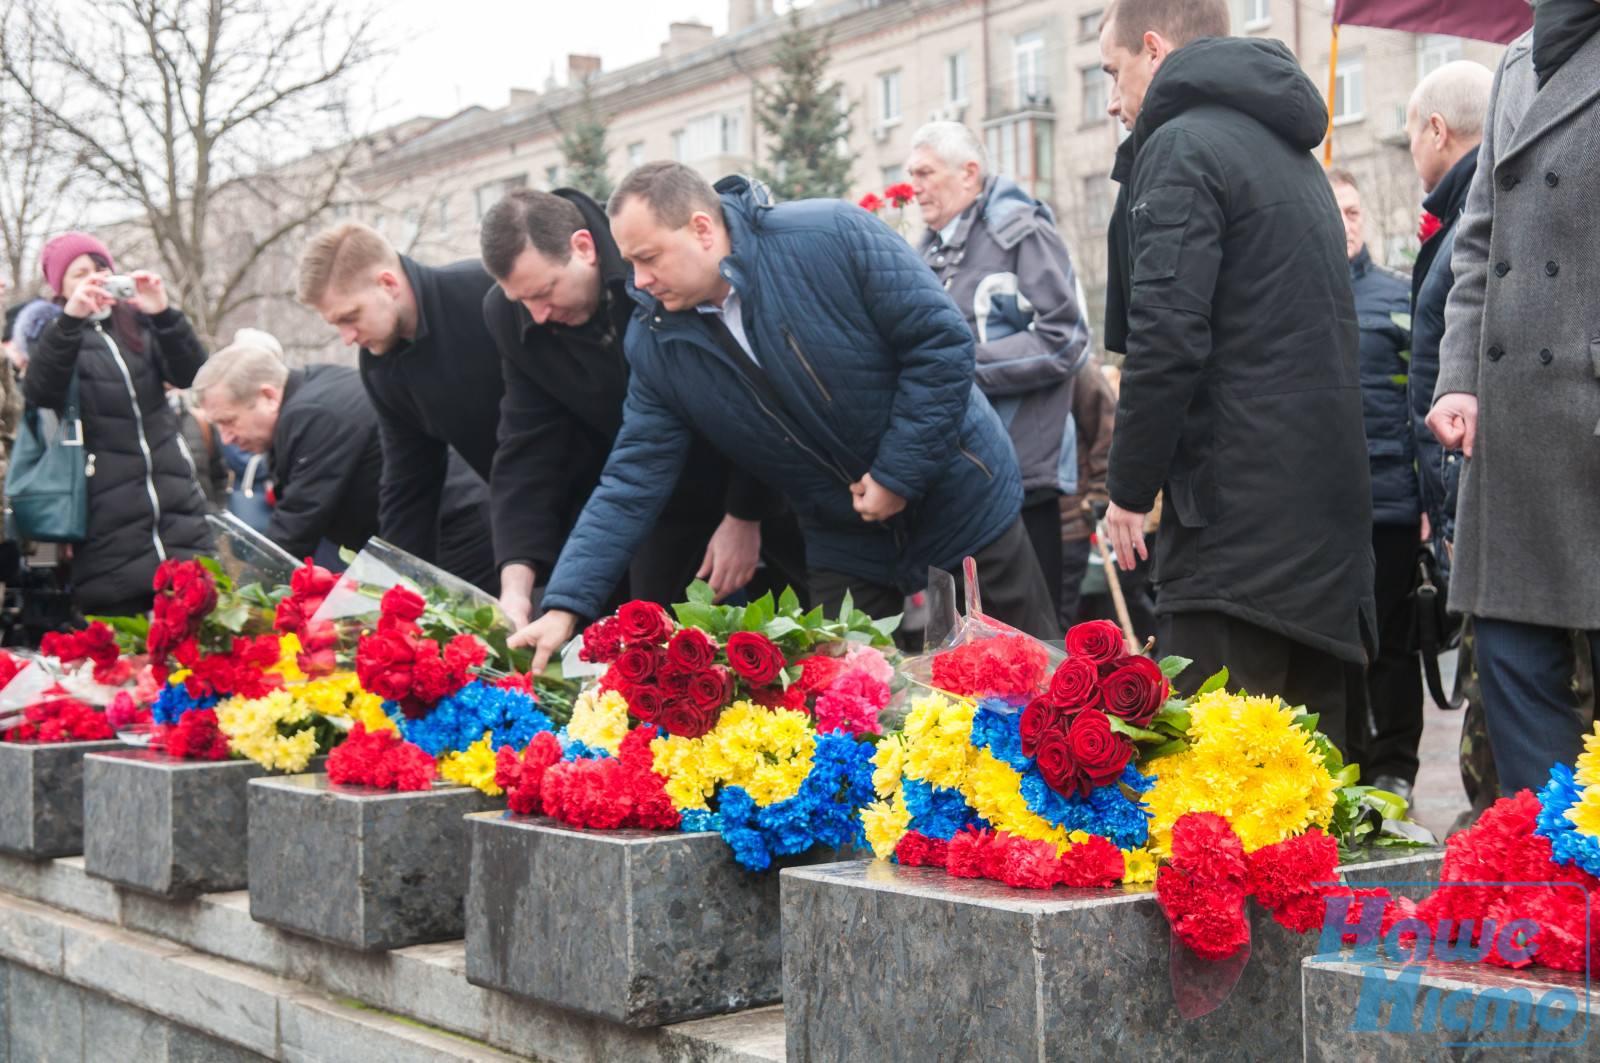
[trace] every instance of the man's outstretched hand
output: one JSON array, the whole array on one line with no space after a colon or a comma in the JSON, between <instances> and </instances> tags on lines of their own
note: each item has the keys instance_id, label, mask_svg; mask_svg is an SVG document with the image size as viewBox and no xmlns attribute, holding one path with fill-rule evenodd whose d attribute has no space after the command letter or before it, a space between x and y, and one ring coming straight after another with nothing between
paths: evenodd
<instances>
[{"instance_id":1,"label":"man's outstretched hand","mask_svg":"<svg viewBox=\"0 0 1600 1063\"><path fill-rule=\"evenodd\" d=\"M709 541L702 564L695 578L708 581L714 593L713 601L719 603L730 594L744 587L753 578L760 558L761 540L761 526L759 521L748 521L727 514Z\"/></svg>"},{"instance_id":2,"label":"man's outstretched hand","mask_svg":"<svg viewBox=\"0 0 1600 1063\"><path fill-rule=\"evenodd\" d=\"M548 663L550 657L572 638L576 630L578 618L573 614L560 610L550 610L537 620L518 631L507 641L510 648L528 647L534 649L534 658L528 674L541 675Z\"/></svg>"},{"instance_id":3,"label":"man's outstretched hand","mask_svg":"<svg viewBox=\"0 0 1600 1063\"><path fill-rule=\"evenodd\" d=\"M1130 571L1135 567L1136 559L1147 559L1148 555L1143 530L1145 515L1125 510L1112 501L1108 507L1104 522L1119 569Z\"/></svg>"}]
</instances>

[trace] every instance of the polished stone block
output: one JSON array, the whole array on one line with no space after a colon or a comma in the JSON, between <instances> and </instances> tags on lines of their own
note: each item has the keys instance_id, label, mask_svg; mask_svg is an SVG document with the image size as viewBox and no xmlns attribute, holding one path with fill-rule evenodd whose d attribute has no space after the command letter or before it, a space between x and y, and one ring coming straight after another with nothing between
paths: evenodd
<instances>
[{"instance_id":1,"label":"polished stone block","mask_svg":"<svg viewBox=\"0 0 1600 1063\"><path fill-rule=\"evenodd\" d=\"M1308 959L1303 966L1304 1056L1305 1063L1455 1063L1461 1059L1558 1063L1600 1060L1600 1029L1595 1029L1594 991L1582 974L1534 967L1517 970L1466 963L1403 964L1386 960L1367 963Z\"/></svg>"},{"instance_id":2,"label":"polished stone block","mask_svg":"<svg viewBox=\"0 0 1600 1063\"><path fill-rule=\"evenodd\" d=\"M467 981L635 1026L675 1022L775 1002L782 991L777 869L757 873L742 869L719 834L629 830L605 831L565 827L543 817L493 813L469 816L471 872L467 901ZM838 858L833 852L786 858L784 866Z\"/></svg>"},{"instance_id":3,"label":"polished stone block","mask_svg":"<svg viewBox=\"0 0 1600 1063\"><path fill-rule=\"evenodd\" d=\"M75 855L83 852L83 759L86 753L127 748L114 740L43 744L0 743L0 850L39 859Z\"/></svg>"},{"instance_id":4,"label":"polished stone block","mask_svg":"<svg viewBox=\"0 0 1600 1063\"><path fill-rule=\"evenodd\" d=\"M468 846L466 814L502 809L505 801L464 786L443 786L425 791L405 792L332 784L323 773L256 779L249 781L249 886L251 916L258 921L355 949L378 950L460 938L464 931L463 898L467 886Z\"/></svg>"},{"instance_id":5,"label":"polished stone block","mask_svg":"<svg viewBox=\"0 0 1600 1063\"><path fill-rule=\"evenodd\" d=\"M84 864L89 875L166 897L181 898L246 888L248 847L247 782L269 773L259 765L249 760L199 761L177 759L145 749L89 754L84 761Z\"/></svg>"},{"instance_id":6,"label":"polished stone block","mask_svg":"<svg viewBox=\"0 0 1600 1063\"><path fill-rule=\"evenodd\" d=\"M1205 1016L1185 1022L1178 1013L1170 981L1170 928L1150 888L1020 890L991 881L952 878L939 868L903 868L878 860L786 870L781 876L787 1054L791 1063L1006 1063L1099 1060L1288 1060L1301 1053L1300 961L1317 948L1318 936L1292 934L1251 902L1252 955L1229 999ZM1351 882L1436 880L1441 854L1432 851L1345 868Z\"/></svg>"}]
</instances>

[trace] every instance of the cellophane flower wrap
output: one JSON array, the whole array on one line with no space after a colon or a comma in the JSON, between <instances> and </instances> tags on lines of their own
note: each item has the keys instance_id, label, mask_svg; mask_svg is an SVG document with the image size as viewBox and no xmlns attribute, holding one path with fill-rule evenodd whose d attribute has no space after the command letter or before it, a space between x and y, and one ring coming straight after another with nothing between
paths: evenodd
<instances>
[{"instance_id":1,"label":"cellophane flower wrap","mask_svg":"<svg viewBox=\"0 0 1600 1063\"><path fill-rule=\"evenodd\" d=\"M875 621L846 604L836 621L825 620L820 609L804 612L793 590L737 607L715 606L709 586L697 581L672 613L648 602L631 602L584 632L580 658L605 669L599 680L580 694L564 729L498 750L497 776L514 812L542 812L570 825L610 829L626 827L720 832L741 864L756 871L769 867L774 857L801 853L819 844L835 848L861 840L859 810L871 797L871 756L896 684L891 636L899 618Z\"/></svg>"}]
</instances>

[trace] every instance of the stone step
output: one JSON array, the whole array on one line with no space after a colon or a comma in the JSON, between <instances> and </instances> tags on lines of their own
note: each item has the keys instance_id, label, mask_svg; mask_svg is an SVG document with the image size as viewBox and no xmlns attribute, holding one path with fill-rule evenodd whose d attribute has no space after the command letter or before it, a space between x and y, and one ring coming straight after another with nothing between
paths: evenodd
<instances>
[{"instance_id":1,"label":"stone step","mask_svg":"<svg viewBox=\"0 0 1600 1063\"><path fill-rule=\"evenodd\" d=\"M1591 987L1582 974L1535 967L1514 970L1465 962L1405 964L1389 960L1321 959L1311 956L1302 967L1305 1063L1455 1063L1461 1059L1550 1063L1591 1063L1600 1059L1600 1030L1595 1029Z\"/></svg>"},{"instance_id":2,"label":"stone step","mask_svg":"<svg viewBox=\"0 0 1600 1063\"><path fill-rule=\"evenodd\" d=\"M546 1063L782 1063L785 1057L783 1007L774 1006L669 1026L633 1028L467 984L464 940L421 945L385 952L364 952L285 932L250 919L248 893L208 894L185 902L123 888L85 874L83 858L36 861L0 855L0 938L10 941L6 904L29 904L31 926L48 917L75 919L158 943L178 956L193 957L175 968L181 975L196 962L226 962L254 975L272 977L323 1000L351 1002L463 1037L518 1058L535 1058ZM30 963L33 954L0 947L0 960L56 978L60 973ZM151 970L152 986L174 985L160 966ZM374 1050L363 1057L367 1061L390 1058Z\"/></svg>"}]
</instances>

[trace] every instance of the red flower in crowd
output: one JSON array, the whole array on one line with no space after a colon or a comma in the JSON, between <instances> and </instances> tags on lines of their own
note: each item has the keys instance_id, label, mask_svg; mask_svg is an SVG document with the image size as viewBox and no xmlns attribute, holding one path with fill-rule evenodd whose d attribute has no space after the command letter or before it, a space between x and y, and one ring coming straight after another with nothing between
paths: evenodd
<instances>
[{"instance_id":1,"label":"red flower in crowd","mask_svg":"<svg viewBox=\"0 0 1600 1063\"><path fill-rule=\"evenodd\" d=\"M1144 656L1126 658L1127 663L1107 676L1101 685L1101 697L1105 711L1135 726L1143 726L1151 721L1165 703L1170 691L1170 685L1157 663Z\"/></svg>"},{"instance_id":2,"label":"red flower in crowd","mask_svg":"<svg viewBox=\"0 0 1600 1063\"><path fill-rule=\"evenodd\" d=\"M212 709L193 709L183 714L178 723L169 728L161 741L166 755L184 759L217 761L227 759L230 753L226 737L220 731L215 713Z\"/></svg>"},{"instance_id":3,"label":"red flower in crowd","mask_svg":"<svg viewBox=\"0 0 1600 1063\"><path fill-rule=\"evenodd\" d=\"M214 576L198 561L166 560L158 566L151 585L156 593L152 607L152 618L147 639L147 649L160 679L164 679L167 658L179 644L198 635L202 621L215 607L218 598Z\"/></svg>"},{"instance_id":4,"label":"red flower in crowd","mask_svg":"<svg viewBox=\"0 0 1600 1063\"><path fill-rule=\"evenodd\" d=\"M656 723L664 707L664 698L662 692L656 687L644 685L625 688L624 695L632 715L645 723Z\"/></svg>"},{"instance_id":5,"label":"red flower in crowd","mask_svg":"<svg viewBox=\"0 0 1600 1063\"><path fill-rule=\"evenodd\" d=\"M332 750L327 763L329 781L336 784L412 791L429 789L436 772L435 759L413 743L403 741L396 732L386 729L368 731L363 723L357 721L345 741Z\"/></svg>"},{"instance_id":6,"label":"red flower in crowd","mask_svg":"<svg viewBox=\"0 0 1600 1063\"><path fill-rule=\"evenodd\" d=\"M686 673L698 672L710 667L715 663L718 650L717 643L707 633L695 628L683 628L676 632L669 641L666 648L666 661L675 670Z\"/></svg>"},{"instance_id":7,"label":"red flower in crowd","mask_svg":"<svg viewBox=\"0 0 1600 1063\"><path fill-rule=\"evenodd\" d=\"M653 726L637 727L624 738L614 758L552 762L539 773L535 768L548 757L548 746L535 753L544 736L537 736L524 755L516 790L508 788L509 803L514 810L532 806L531 793L524 797L521 791L537 789L538 805L549 816L570 825L601 828L677 829L681 820L664 789L665 778L653 772L649 745L658 733ZM497 774L507 751L503 749L497 757Z\"/></svg>"},{"instance_id":8,"label":"red flower in crowd","mask_svg":"<svg viewBox=\"0 0 1600 1063\"><path fill-rule=\"evenodd\" d=\"M802 670L800 678L795 685L808 694L818 693L824 690L845 671L848 666L844 658L816 654L801 660L800 665Z\"/></svg>"},{"instance_id":9,"label":"red flower in crowd","mask_svg":"<svg viewBox=\"0 0 1600 1063\"><path fill-rule=\"evenodd\" d=\"M876 212L882 209L885 205L885 200L881 196L874 192L867 192L858 202L858 206L870 212Z\"/></svg>"},{"instance_id":10,"label":"red flower in crowd","mask_svg":"<svg viewBox=\"0 0 1600 1063\"><path fill-rule=\"evenodd\" d=\"M552 732L536 733L528 746L520 755L510 746L501 746L496 755L495 784L507 793L509 807L512 812L522 814L538 814L542 812L541 785L546 770L561 760L562 750Z\"/></svg>"},{"instance_id":11,"label":"red flower in crowd","mask_svg":"<svg viewBox=\"0 0 1600 1063\"><path fill-rule=\"evenodd\" d=\"M1068 631L1065 642L1069 657L1086 657L1095 662L1109 661L1124 654L1124 640L1121 628L1113 621L1097 620L1076 625Z\"/></svg>"},{"instance_id":12,"label":"red flower in crowd","mask_svg":"<svg viewBox=\"0 0 1600 1063\"><path fill-rule=\"evenodd\" d=\"M398 584L387 589L380 602L380 612L383 617L414 623L423 615L427 603L422 596Z\"/></svg>"},{"instance_id":13,"label":"red flower in crowd","mask_svg":"<svg viewBox=\"0 0 1600 1063\"><path fill-rule=\"evenodd\" d=\"M731 634L727 639L726 650L730 664L737 673L752 685L764 685L774 681L786 664L783 653L771 640L757 632L742 631Z\"/></svg>"},{"instance_id":14,"label":"red flower in crowd","mask_svg":"<svg viewBox=\"0 0 1600 1063\"><path fill-rule=\"evenodd\" d=\"M651 680L656 674L665 658L663 652L659 647L651 645L629 645L617 658L613 668L622 685L641 684Z\"/></svg>"},{"instance_id":15,"label":"red flower in crowd","mask_svg":"<svg viewBox=\"0 0 1600 1063\"><path fill-rule=\"evenodd\" d=\"M1078 767L1066 734L1054 727L1042 733L1035 746L1035 757L1037 766L1047 785L1063 795L1069 794L1077 787Z\"/></svg>"},{"instance_id":16,"label":"red flower in crowd","mask_svg":"<svg viewBox=\"0 0 1600 1063\"><path fill-rule=\"evenodd\" d=\"M588 663L607 664L615 661L621 650L621 633L614 618L608 618L590 625L583 633L579 659Z\"/></svg>"},{"instance_id":17,"label":"red flower in crowd","mask_svg":"<svg viewBox=\"0 0 1600 1063\"><path fill-rule=\"evenodd\" d=\"M1023 711L1019 720L1019 730L1022 754L1030 757L1035 756L1040 741L1047 734L1057 729L1063 714L1061 710L1045 695L1033 699Z\"/></svg>"},{"instance_id":18,"label":"red flower in crowd","mask_svg":"<svg viewBox=\"0 0 1600 1063\"><path fill-rule=\"evenodd\" d=\"M928 837L914 830L908 832L902 836L895 849L896 860L903 866L927 866L944 867L947 859L948 842L942 839Z\"/></svg>"},{"instance_id":19,"label":"red flower in crowd","mask_svg":"<svg viewBox=\"0 0 1600 1063\"><path fill-rule=\"evenodd\" d=\"M915 192L911 184L902 182L891 185L885 189L884 196L896 207L903 207L912 201L915 197Z\"/></svg>"},{"instance_id":20,"label":"red flower in crowd","mask_svg":"<svg viewBox=\"0 0 1600 1063\"><path fill-rule=\"evenodd\" d=\"M630 645L641 643L659 643L665 641L674 629L674 624L664 609L655 603L635 600L624 604L619 608L616 619L623 644Z\"/></svg>"},{"instance_id":21,"label":"red flower in crowd","mask_svg":"<svg viewBox=\"0 0 1600 1063\"><path fill-rule=\"evenodd\" d=\"M399 631L388 631L361 638L358 644L356 667L358 678L363 688L387 700L398 700L410 693L412 671L418 647L418 640L414 635Z\"/></svg>"},{"instance_id":22,"label":"red flower in crowd","mask_svg":"<svg viewBox=\"0 0 1600 1063\"><path fill-rule=\"evenodd\" d=\"M1425 211L1420 215L1418 234L1419 243L1425 243L1443 227L1441 219L1429 212Z\"/></svg>"}]
</instances>

